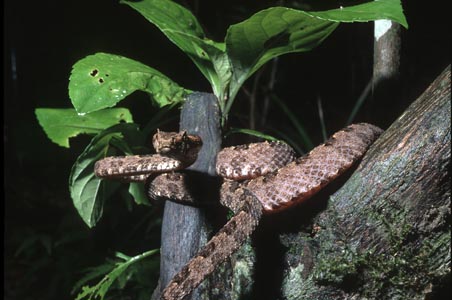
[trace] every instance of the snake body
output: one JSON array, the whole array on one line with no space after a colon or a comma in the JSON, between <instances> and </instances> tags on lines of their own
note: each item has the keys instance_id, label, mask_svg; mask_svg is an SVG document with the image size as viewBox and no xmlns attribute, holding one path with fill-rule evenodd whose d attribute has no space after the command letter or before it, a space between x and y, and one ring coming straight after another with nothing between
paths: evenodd
<instances>
[{"instance_id":1,"label":"snake body","mask_svg":"<svg viewBox=\"0 0 452 300\"><path fill-rule=\"evenodd\" d=\"M294 160L294 152L286 144L273 142L225 148L217 155L217 174L225 178L220 193L220 202L232 210L235 214L212 239L174 277L163 291L161 299L170 300L182 299L201 283L217 266L238 249L254 230L263 214L280 211L307 199L349 168L364 155L368 148L383 131L372 124L361 123L351 125L336 133L325 143L315 148L307 155ZM156 177L150 186L150 194L159 197L175 198L170 192L183 193L184 175L175 175L163 174ZM109 177L102 174L116 173L108 170L107 163L100 161L96 164L95 171L99 177ZM132 172L134 176L147 174L155 163L149 161L147 165L141 165L138 172ZM249 174L257 178L242 182L230 181L234 179L243 180ZM185 196L189 202L191 196Z\"/></svg>"},{"instance_id":2,"label":"snake body","mask_svg":"<svg viewBox=\"0 0 452 300\"><path fill-rule=\"evenodd\" d=\"M152 139L153 146L157 153L152 155L142 155L116 156L106 157L96 162L94 170L96 177L110 179L119 179L123 181L135 181L139 182L146 181L149 176L153 174L184 169L194 163L202 143L201 139L197 136L189 135L185 132L163 132L158 130Z\"/></svg>"},{"instance_id":3,"label":"snake body","mask_svg":"<svg viewBox=\"0 0 452 300\"><path fill-rule=\"evenodd\" d=\"M257 197L263 208L266 213L279 211L305 200L314 194L346 170L367 151L368 147L372 144L382 131L380 128L369 124L354 124L336 133L323 144L318 146L306 155L301 157L278 169L265 175L252 180L246 184L246 188ZM219 163L226 164L225 160Z\"/></svg>"}]
</instances>

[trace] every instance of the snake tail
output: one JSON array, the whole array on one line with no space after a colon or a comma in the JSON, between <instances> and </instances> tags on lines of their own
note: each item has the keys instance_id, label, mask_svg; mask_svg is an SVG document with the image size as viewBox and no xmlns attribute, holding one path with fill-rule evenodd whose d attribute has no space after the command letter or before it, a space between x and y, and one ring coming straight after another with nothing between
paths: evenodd
<instances>
[{"instance_id":1,"label":"snake tail","mask_svg":"<svg viewBox=\"0 0 452 300\"><path fill-rule=\"evenodd\" d=\"M162 299L167 300L181 300L190 293L210 274L233 253L238 250L245 241L252 233L258 224L262 214L262 206L256 198L246 190L241 197L244 204L237 212L224 226L199 252L196 257L192 258L181 270L179 273L174 276L162 293Z\"/></svg>"}]
</instances>

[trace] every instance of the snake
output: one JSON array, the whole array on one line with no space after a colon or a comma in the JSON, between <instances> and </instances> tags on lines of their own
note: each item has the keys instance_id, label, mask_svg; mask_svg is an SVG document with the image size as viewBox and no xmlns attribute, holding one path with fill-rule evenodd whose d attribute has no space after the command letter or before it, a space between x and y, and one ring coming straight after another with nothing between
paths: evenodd
<instances>
[{"instance_id":1,"label":"snake","mask_svg":"<svg viewBox=\"0 0 452 300\"><path fill-rule=\"evenodd\" d=\"M162 292L161 299L168 300L181 300L188 295L210 274L223 262L238 249L253 232L264 214L276 213L304 202L354 165L365 153L383 131L377 126L366 123L356 123L348 126L332 135L327 141L311 150L308 154L297 158L294 150L284 142L274 141L248 144L223 148L217 155L216 172L223 180L220 190L220 203L233 211L234 215L171 280ZM194 201L184 185L186 174L174 172L184 169L195 161L203 141L198 137L184 132L166 132L158 131L153 138L153 144L157 153L152 155L139 155L108 157L95 162L95 176L106 179L120 179L126 181L148 181L148 196L156 200L162 198L189 203Z\"/></svg>"}]
</instances>

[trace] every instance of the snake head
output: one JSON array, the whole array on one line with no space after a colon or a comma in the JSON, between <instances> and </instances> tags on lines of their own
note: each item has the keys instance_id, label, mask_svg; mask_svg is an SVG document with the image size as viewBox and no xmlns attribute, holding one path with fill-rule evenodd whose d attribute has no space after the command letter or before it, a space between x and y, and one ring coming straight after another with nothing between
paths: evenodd
<instances>
[{"instance_id":1,"label":"snake head","mask_svg":"<svg viewBox=\"0 0 452 300\"><path fill-rule=\"evenodd\" d=\"M166 132L158 130L157 129L157 133L153 136L153 145L156 152L163 155L176 156L196 156L200 149L202 145L202 141L200 137L195 135L189 135L186 131L176 132Z\"/></svg>"}]
</instances>

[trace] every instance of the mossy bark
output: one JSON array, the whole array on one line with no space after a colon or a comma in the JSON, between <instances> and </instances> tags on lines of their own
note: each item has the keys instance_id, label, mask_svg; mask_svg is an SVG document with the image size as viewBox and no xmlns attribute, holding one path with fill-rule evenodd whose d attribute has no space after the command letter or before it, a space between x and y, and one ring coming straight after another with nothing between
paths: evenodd
<instances>
[{"instance_id":1,"label":"mossy bark","mask_svg":"<svg viewBox=\"0 0 452 300\"><path fill-rule=\"evenodd\" d=\"M283 213L280 217L268 216L254 237L255 253L252 247L248 248L245 262L255 259L254 274L242 281L240 286L230 284L229 288L237 290L230 299L439 299L448 291L450 277L450 220L450 140L451 136L450 65L413 104L392 124L372 146L357 168L341 188L328 196L336 187L332 187L291 212ZM245 297L243 291L244 285L248 289ZM237 265L237 256L231 258ZM267 248L270 253L264 254Z\"/></svg>"},{"instance_id":2,"label":"mossy bark","mask_svg":"<svg viewBox=\"0 0 452 300\"><path fill-rule=\"evenodd\" d=\"M358 168L344 186L330 198L327 209L319 215L314 224L315 232L308 238L301 238L302 245L310 250L302 249L298 266L305 266L308 259L311 271L305 273L300 286L309 285L309 289L299 290L302 299L424 299L430 297L447 285L450 277L450 108L450 68L447 68L435 81L376 142L369 151Z\"/></svg>"}]
</instances>

